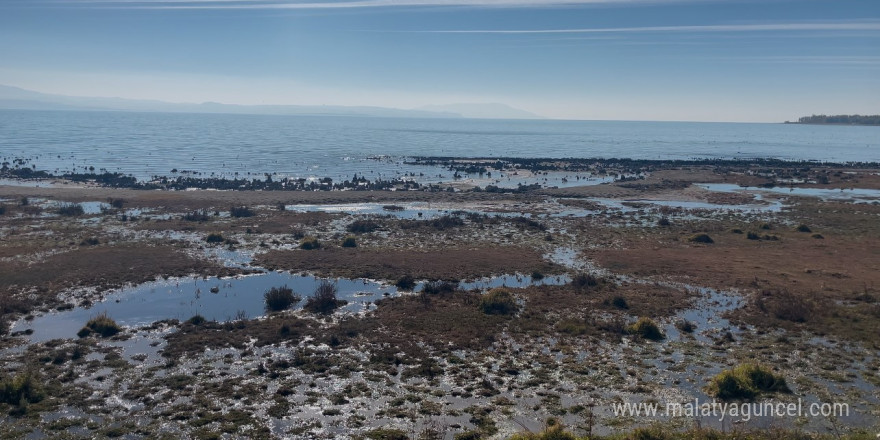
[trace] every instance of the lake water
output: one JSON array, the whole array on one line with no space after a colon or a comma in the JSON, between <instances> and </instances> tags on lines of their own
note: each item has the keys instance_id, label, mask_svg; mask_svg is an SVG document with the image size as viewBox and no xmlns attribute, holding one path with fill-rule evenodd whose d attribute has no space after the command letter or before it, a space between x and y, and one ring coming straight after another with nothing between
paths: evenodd
<instances>
[{"instance_id":1,"label":"lake water","mask_svg":"<svg viewBox=\"0 0 880 440\"><path fill-rule=\"evenodd\" d=\"M0 159L27 158L36 168L53 172L83 171L92 166L145 179L155 175L172 175L172 169L202 172L200 177L217 176L261 177L265 172L291 177L330 177L337 181L355 175L389 178L412 172L447 181L450 173L433 167L404 165L403 159L410 156L503 157L549 157L667 159L772 157L789 160L848 161L880 162L880 127L723 123L588 121L367 118L363 117L295 116L0 110Z\"/></svg>"}]
</instances>

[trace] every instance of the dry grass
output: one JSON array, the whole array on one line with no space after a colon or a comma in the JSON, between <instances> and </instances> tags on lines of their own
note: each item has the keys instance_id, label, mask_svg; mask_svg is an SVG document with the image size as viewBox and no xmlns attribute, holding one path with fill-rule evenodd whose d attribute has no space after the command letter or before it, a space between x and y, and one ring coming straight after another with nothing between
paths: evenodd
<instances>
[{"instance_id":1,"label":"dry grass","mask_svg":"<svg viewBox=\"0 0 880 440\"><path fill-rule=\"evenodd\" d=\"M519 247L489 247L478 249L451 248L428 252L394 249L334 248L305 252L274 250L258 256L258 263L272 269L306 270L316 272L322 275L356 278L360 277L395 280L404 275L409 275L419 279L443 279L456 280L517 272L530 273L537 270L543 273L557 273L561 269L544 261L540 253L531 249Z\"/></svg>"}]
</instances>

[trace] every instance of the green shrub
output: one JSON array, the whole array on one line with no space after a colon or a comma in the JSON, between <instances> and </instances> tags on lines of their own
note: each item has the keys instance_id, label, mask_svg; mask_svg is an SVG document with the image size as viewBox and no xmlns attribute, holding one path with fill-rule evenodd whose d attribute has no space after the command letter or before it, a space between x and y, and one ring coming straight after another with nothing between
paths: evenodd
<instances>
[{"instance_id":1,"label":"green shrub","mask_svg":"<svg viewBox=\"0 0 880 440\"><path fill-rule=\"evenodd\" d=\"M373 440L409 440L408 434L404 431L399 429L383 428L378 428L367 432L364 435L366 439Z\"/></svg>"},{"instance_id":2,"label":"green shrub","mask_svg":"<svg viewBox=\"0 0 880 440\"><path fill-rule=\"evenodd\" d=\"M254 216L256 214L249 208L245 206L236 207L234 206L230 208L230 216L235 218L250 217Z\"/></svg>"},{"instance_id":3,"label":"green shrub","mask_svg":"<svg viewBox=\"0 0 880 440\"><path fill-rule=\"evenodd\" d=\"M610 304L616 308L621 309L628 309L629 307L627 302L625 298L621 296L617 295L612 298Z\"/></svg>"},{"instance_id":4,"label":"green shrub","mask_svg":"<svg viewBox=\"0 0 880 440\"><path fill-rule=\"evenodd\" d=\"M211 233L206 237L205 241L209 243L221 243L225 240L223 236L219 233Z\"/></svg>"},{"instance_id":5,"label":"green shrub","mask_svg":"<svg viewBox=\"0 0 880 440\"><path fill-rule=\"evenodd\" d=\"M62 204L58 209L58 214L64 216L79 216L84 215L84 208L79 204Z\"/></svg>"},{"instance_id":6,"label":"green shrub","mask_svg":"<svg viewBox=\"0 0 880 440\"><path fill-rule=\"evenodd\" d=\"M123 329L119 325L104 312L97 316L89 320L86 324L77 334L80 337L85 337L94 333L103 337L109 337L115 335Z\"/></svg>"},{"instance_id":7,"label":"green shrub","mask_svg":"<svg viewBox=\"0 0 880 440\"><path fill-rule=\"evenodd\" d=\"M349 224L346 228L348 232L357 234L368 233L372 232L379 228L379 224L377 222L370 220L357 220Z\"/></svg>"},{"instance_id":8,"label":"green shrub","mask_svg":"<svg viewBox=\"0 0 880 440\"><path fill-rule=\"evenodd\" d=\"M451 293L458 289L458 284L453 282L445 281L430 281L432 282L427 282L423 285L422 292L424 294L431 294L433 295L447 293Z\"/></svg>"},{"instance_id":9,"label":"green shrub","mask_svg":"<svg viewBox=\"0 0 880 440\"><path fill-rule=\"evenodd\" d=\"M315 237L307 236L302 239L300 243L299 247L304 250L312 250L319 249L321 246L320 242Z\"/></svg>"},{"instance_id":10,"label":"green shrub","mask_svg":"<svg viewBox=\"0 0 880 440\"><path fill-rule=\"evenodd\" d=\"M6 403L14 406L21 407L29 403L36 403L42 400L45 396L42 385L36 376L30 372L25 372L12 377L5 377L0 378L0 403Z\"/></svg>"},{"instance_id":11,"label":"green shrub","mask_svg":"<svg viewBox=\"0 0 880 440\"><path fill-rule=\"evenodd\" d=\"M676 321L675 326L677 329L683 333L693 333L696 327L694 323L685 319L680 320Z\"/></svg>"},{"instance_id":12,"label":"green shrub","mask_svg":"<svg viewBox=\"0 0 880 440\"><path fill-rule=\"evenodd\" d=\"M521 433L515 434L508 440L576 440L579 438L566 430L564 426L558 419L550 417L546 422L546 426L543 431L536 433Z\"/></svg>"},{"instance_id":13,"label":"green shrub","mask_svg":"<svg viewBox=\"0 0 880 440\"><path fill-rule=\"evenodd\" d=\"M95 237L90 237L85 239L84 239L80 242L80 246L94 246L100 244L99 238Z\"/></svg>"},{"instance_id":14,"label":"green shrub","mask_svg":"<svg viewBox=\"0 0 880 440\"><path fill-rule=\"evenodd\" d=\"M725 370L711 379L707 389L708 394L722 400L749 400L761 394L768 393L782 392L786 393L790 392L785 380L782 376L777 375L767 368L756 364L746 363L731 369Z\"/></svg>"},{"instance_id":15,"label":"green shrub","mask_svg":"<svg viewBox=\"0 0 880 440\"><path fill-rule=\"evenodd\" d=\"M201 315L197 314L192 317L186 321L187 323L198 326L203 324L208 320Z\"/></svg>"},{"instance_id":16,"label":"green shrub","mask_svg":"<svg viewBox=\"0 0 880 440\"><path fill-rule=\"evenodd\" d=\"M302 298L294 294L293 290L286 285L279 287L273 287L264 293L265 306L267 311L279 311L288 309L292 305L300 301Z\"/></svg>"},{"instance_id":17,"label":"green shrub","mask_svg":"<svg viewBox=\"0 0 880 440\"><path fill-rule=\"evenodd\" d=\"M200 222L206 222L210 220L209 216L208 211L203 209L204 210L197 210L186 213L183 217L183 220L187 221Z\"/></svg>"},{"instance_id":18,"label":"green shrub","mask_svg":"<svg viewBox=\"0 0 880 440\"><path fill-rule=\"evenodd\" d=\"M337 299L337 286L327 281L322 281L317 287L313 294L307 300L303 308L308 311L318 314L331 314L337 308L346 304L347 301Z\"/></svg>"},{"instance_id":19,"label":"green shrub","mask_svg":"<svg viewBox=\"0 0 880 440\"><path fill-rule=\"evenodd\" d=\"M341 245L342 247L351 248L357 247L357 245L356 238L352 236L347 236L343 241Z\"/></svg>"},{"instance_id":20,"label":"green shrub","mask_svg":"<svg viewBox=\"0 0 880 440\"><path fill-rule=\"evenodd\" d=\"M597 286L599 283L599 279L594 276L590 274L583 273L579 273L572 278L571 285L578 289L584 289L582 288Z\"/></svg>"},{"instance_id":21,"label":"green shrub","mask_svg":"<svg viewBox=\"0 0 880 440\"><path fill-rule=\"evenodd\" d=\"M799 224L795 229L796 231L801 232L808 233L812 232L811 228L808 226L804 224Z\"/></svg>"},{"instance_id":22,"label":"green shrub","mask_svg":"<svg viewBox=\"0 0 880 440\"><path fill-rule=\"evenodd\" d=\"M415 280L412 276L408 275L404 275L395 282L395 286L400 290L407 291L411 291L415 288L416 284Z\"/></svg>"},{"instance_id":23,"label":"green shrub","mask_svg":"<svg viewBox=\"0 0 880 440\"><path fill-rule=\"evenodd\" d=\"M700 234L695 234L691 236L688 240L691 242L701 243L708 244L714 243L714 241L708 234L702 233L698 233Z\"/></svg>"},{"instance_id":24,"label":"green shrub","mask_svg":"<svg viewBox=\"0 0 880 440\"><path fill-rule=\"evenodd\" d=\"M660 330L655 322L649 318L645 317L640 317L637 322L631 325L627 329L628 333L638 336L644 339L658 341L664 339L665 335Z\"/></svg>"},{"instance_id":25,"label":"green shrub","mask_svg":"<svg viewBox=\"0 0 880 440\"><path fill-rule=\"evenodd\" d=\"M508 315L516 313L518 306L514 297L507 289L501 288L496 288L491 290L481 298L480 307L483 313L493 315Z\"/></svg>"}]
</instances>

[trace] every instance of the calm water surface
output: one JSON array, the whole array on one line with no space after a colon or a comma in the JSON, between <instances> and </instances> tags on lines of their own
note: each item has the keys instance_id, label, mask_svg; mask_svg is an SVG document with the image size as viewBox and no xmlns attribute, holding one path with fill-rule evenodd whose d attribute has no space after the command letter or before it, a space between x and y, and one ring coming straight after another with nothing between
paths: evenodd
<instances>
[{"instance_id":1,"label":"calm water surface","mask_svg":"<svg viewBox=\"0 0 880 440\"><path fill-rule=\"evenodd\" d=\"M172 175L172 169L202 172L202 176L261 176L266 172L293 177L331 177L335 180L356 174L388 178L408 172L438 174L437 168L402 165L403 157L424 155L468 157L620 157L644 159L737 158L768 157L795 160L880 162L880 127L721 123L524 120L424 119L311 116L292 116L0 110L0 156L5 162L15 158L28 158L38 169L81 172L88 167L131 174L143 180L155 175Z\"/></svg>"}]
</instances>

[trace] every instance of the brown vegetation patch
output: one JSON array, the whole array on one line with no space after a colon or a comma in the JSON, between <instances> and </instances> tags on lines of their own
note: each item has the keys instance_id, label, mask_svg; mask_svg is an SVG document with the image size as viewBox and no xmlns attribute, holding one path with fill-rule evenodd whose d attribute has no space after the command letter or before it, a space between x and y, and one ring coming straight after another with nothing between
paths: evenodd
<instances>
[{"instance_id":1,"label":"brown vegetation patch","mask_svg":"<svg viewBox=\"0 0 880 440\"><path fill-rule=\"evenodd\" d=\"M834 236L822 241L796 231L778 229L773 231L780 239L772 241L746 239L743 234L713 233L716 243L712 246L690 245L669 236L662 237L660 245L655 241L629 239L625 248L590 252L590 257L599 264L616 272L645 276L673 277L699 285L720 288L740 288L755 295L748 306L736 315L748 322L769 327L803 328L820 333L827 332L863 340L874 338L880 333L876 300L856 307L857 298L873 298L880 283L880 273L874 268L880 259L880 239L873 237Z\"/></svg>"},{"instance_id":2,"label":"brown vegetation patch","mask_svg":"<svg viewBox=\"0 0 880 440\"><path fill-rule=\"evenodd\" d=\"M163 356L173 359L177 359L184 355L192 355L201 353L207 348L217 349L226 348L244 349L248 342L253 339L256 346L262 346L290 341L297 343L304 337L308 335L315 335L315 331L318 326L315 321L286 316L278 316L264 320L239 321L226 323L204 322L199 324L187 323L182 324L179 330L170 334L166 338L168 343L162 352Z\"/></svg>"},{"instance_id":3,"label":"brown vegetation patch","mask_svg":"<svg viewBox=\"0 0 880 440\"><path fill-rule=\"evenodd\" d=\"M273 269L317 272L322 275L355 278L397 279L404 275L410 275L417 279L440 279L457 280L503 274L541 272L547 274L562 271L560 267L544 261L540 253L529 248L491 246L483 248L472 249L450 248L427 252L412 250L386 249L338 248L323 249L306 252L301 251L273 250L257 257L258 264Z\"/></svg>"},{"instance_id":4,"label":"brown vegetation patch","mask_svg":"<svg viewBox=\"0 0 880 440\"><path fill-rule=\"evenodd\" d=\"M17 262L0 262L0 291L20 290L34 287L40 292L56 292L68 287L81 286L115 287L128 283L138 283L154 279L158 276L179 276L203 272L207 269L217 270L212 264L191 257L174 248L164 246L129 245L123 246L81 248L50 256L42 262L28 266Z\"/></svg>"}]
</instances>

